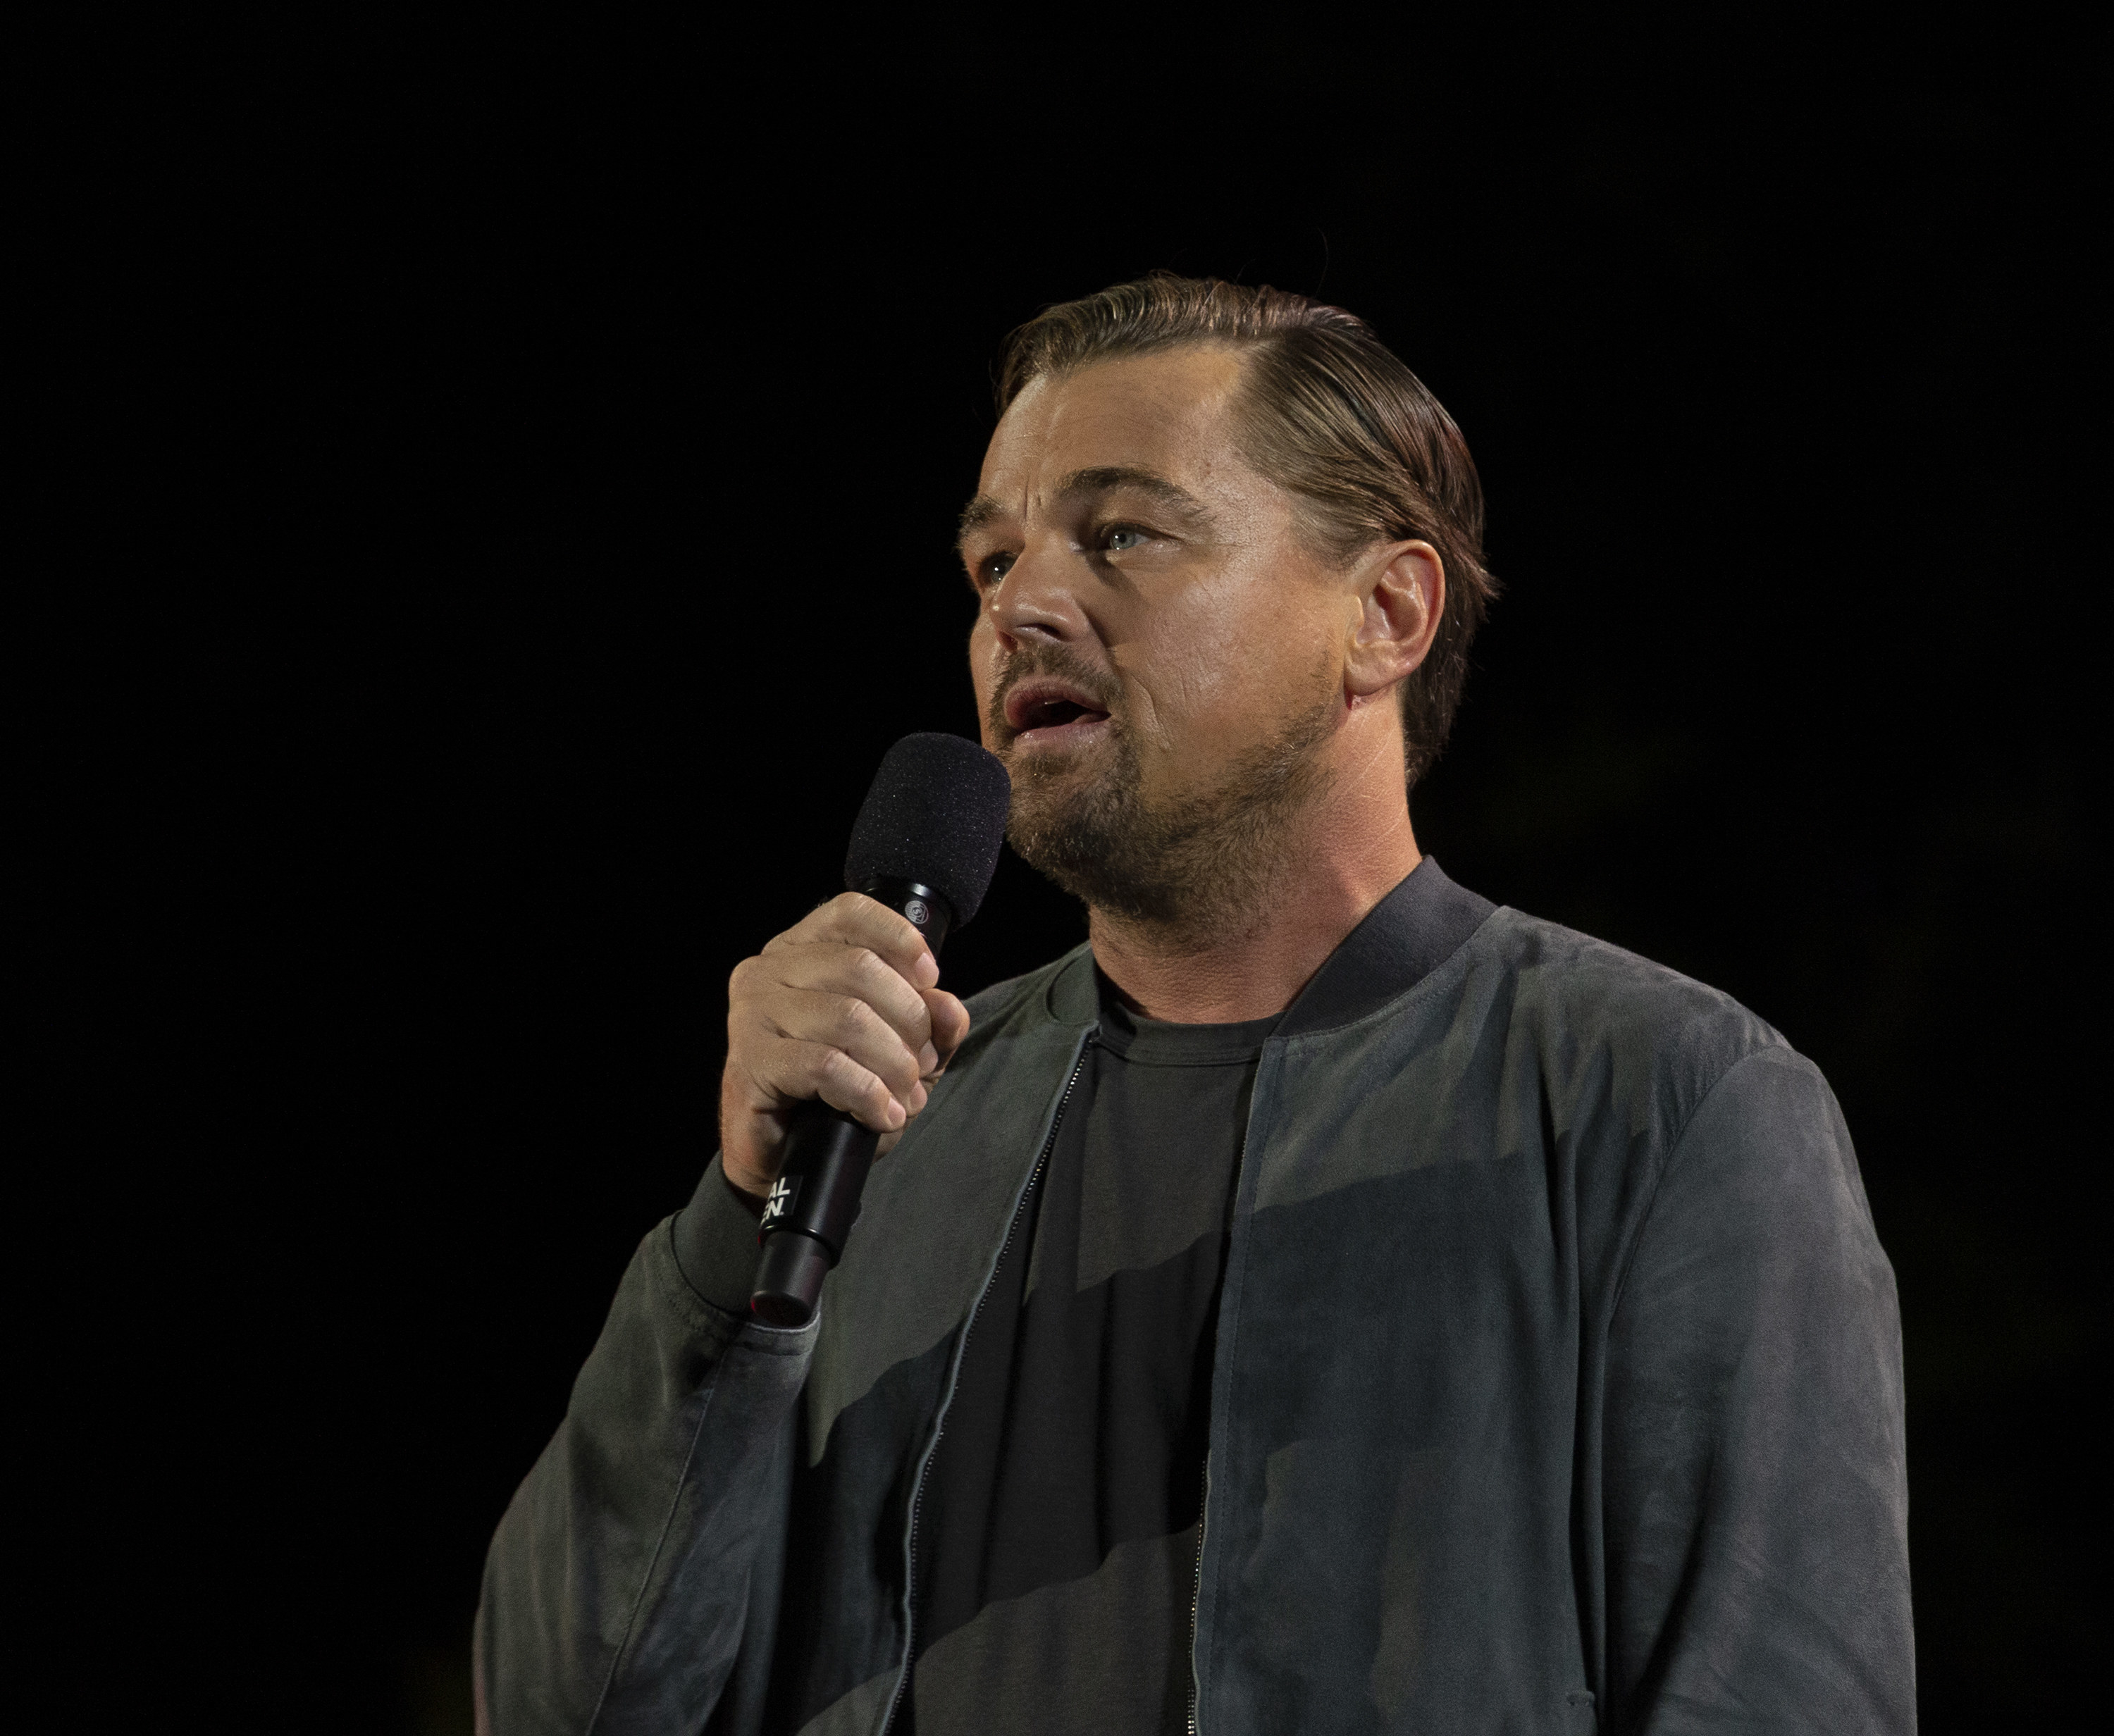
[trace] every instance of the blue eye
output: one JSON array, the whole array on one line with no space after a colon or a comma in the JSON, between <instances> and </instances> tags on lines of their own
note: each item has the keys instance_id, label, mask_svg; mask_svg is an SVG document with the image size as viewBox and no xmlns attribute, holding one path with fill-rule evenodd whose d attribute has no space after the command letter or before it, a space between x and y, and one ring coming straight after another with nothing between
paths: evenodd
<instances>
[{"instance_id":1,"label":"blue eye","mask_svg":"<svg viewBox=\"0 0 2114 1736\"><path fill-rule=\"evenodd\" d=\"M1134 527L1119 526L1111 528L1105 533L1104 546L1112 551L1119 551L1140 546L1148 539L1146 532Z\"/></svg>"}]
</instances>

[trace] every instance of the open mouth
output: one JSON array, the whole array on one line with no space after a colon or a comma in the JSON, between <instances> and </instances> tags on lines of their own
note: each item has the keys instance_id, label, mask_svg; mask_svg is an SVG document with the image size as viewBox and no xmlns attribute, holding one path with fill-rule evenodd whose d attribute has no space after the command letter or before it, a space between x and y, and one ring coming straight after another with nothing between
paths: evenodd
<instances>
[{"instance_id":1,"label":"open mouth","mask_svg":"<svg viewBox=\"0 0 2114 1736\"><path fill-rule=\"evenodd\" d=\"M1036 705L1030 709L1024 721L1024 733L1044 729L1059 728L1081 719L1099 719L1107 715L1068 700L1059 699Z\"/></svg>"},{"instance_id":2,"label":"open mouth","mask_svg":"<svg viewBox=\"0 0 2114 1736\"><path fill-rule=\"evenodd\" d=\"M1054 746L1083 738L1108 720L1108 713L1094 704L1091 697L1068 683L1046 678L1023 681L1007 696L1004 707L1007 722L1015 733L1016 746Z\"/></svg>"}]
</instances>

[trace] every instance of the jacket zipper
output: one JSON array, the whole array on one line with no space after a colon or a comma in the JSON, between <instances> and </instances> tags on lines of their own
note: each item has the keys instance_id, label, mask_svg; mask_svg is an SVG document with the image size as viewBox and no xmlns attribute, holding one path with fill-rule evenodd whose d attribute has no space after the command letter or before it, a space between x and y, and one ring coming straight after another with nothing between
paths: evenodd
<instances>
[{"instance_id":1,"label":"jacket zipper","mask_svg":"<svg viewBox=\"0 0 2114 1736\"><path fill-rule=\"evenodd\" d=\"M880 1736L887 1736L909 1683L915 1663L916 1551L925 1482L944 1436L944 1412L919 1475L913 1498L907 1549L908 1606L904 1666L880 1729ZM1055 1111L1048 1134L1016 1209L991 1272L994 1278L1003 1268L1004 1260L1052 1152L1062 1118L1085 1066L1087 1053L1096 1043L1096 1035L1090 1032L1082 1044ZM956 1366L966 1354L967 1344L991 1290L988 1281L978 1296L963 1335Z\"/></svg>"},{"instance_id":2,"label":"jacket zipper","mask_svg":"<svg viewBox=\"0 0 2114 1736\"><path fill-rule=\"evenodd\" d=\"M1189 1626L1191 1671L1187 1721L1187 1736L1200 1736L1201 1670L1196 1654L1201 1606L1201 1587L1210 1486L1209 1455L1207 1450L1203 1469L1203 1489L1200 1508L1198 1526L1199 1535L1195 1559L1191 1619Z\"/></svg>"},{"instance_id":3,"label":"jacket zipper","mask_svg":"<svg viewBox=\"0 0 2114 1736\"><path fill-rule=\"evenodd\" d=\"M1202 1496L1200 1504L1189 1633L1190 1642L1191 1677L1186 1727L1188 1736L1201 1736L1201 1666L1197 1651L1200 1625L1201 1579L1207 1535L1210 1478L1209 1441L1204 1463ZM1237 1209L1253 1121L1253 1098L1251 1094L1247 1121L1242 1127L1241 1144L1234 1166L1231 1205ZM1232 1263L1230 1228L1227 1259L1229 1270Z\"/></svg>"}]
</instances>

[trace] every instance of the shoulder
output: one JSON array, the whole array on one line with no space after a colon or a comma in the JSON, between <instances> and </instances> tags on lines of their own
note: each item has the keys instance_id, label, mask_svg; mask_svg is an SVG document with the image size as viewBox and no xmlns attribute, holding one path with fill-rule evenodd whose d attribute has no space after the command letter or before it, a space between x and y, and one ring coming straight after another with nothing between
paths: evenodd
<instances>
[{"instance_id":1,"label":"shoulder","mask_svg":"<svg viewBox=\"0 0 2114 1736\"><path fill-rule=\"evenodd\" d=\"M1773 1027L1727 994L1616 946L1504 907L1476 935L1460 1016L1505 1026L1508 1081L1576 1158L1581 1218L1602 1225L1611 1274L1647 1217L1658 1222L1658 1245L1672 1258L1712 1246L1729 1263L1736 1247L1758 1260L1828 1248L1869 1276L1883 1271L1848 1130L1822 1071Z\"/></svg>"},{"instance_id":2,"label":"shoulder","mask_svg":"<svg viewBox=\"0 0 2114 1736\"><path fill-rule=\"evenodd\" d=\"M1499 907L1474 939L1482 957L1513 978L1516 1005L1522 1011L1558 1021L1567 1029L1615 1041L1634 1040L1687 1046L1724 1043L1743 1054L1758 1047L1783 1044L1781 1035L1728 994L1631 951L1507 907Z\"/></svg>"},{"instance_id":3,"label":"shoulder","mask_svg":"<svg viewBox=\"0 0 2114 1736\"><path fill-rule=\"evenodd\" d=\"M1500 907L1473 937L1464 988L1489 1016L1500 1002L1516 1045L1533 1053L1545 1081L1575 1101L1622 1106L1639 1131L1646 1122L1663 1139L1673 1139L1721 1080L1752 1059L1773 1074L1780 1068L1819 1080L1819 1072L1773 1027L1730 995L1626 949L1508 907Z\"/></svg>"}]
</instances>

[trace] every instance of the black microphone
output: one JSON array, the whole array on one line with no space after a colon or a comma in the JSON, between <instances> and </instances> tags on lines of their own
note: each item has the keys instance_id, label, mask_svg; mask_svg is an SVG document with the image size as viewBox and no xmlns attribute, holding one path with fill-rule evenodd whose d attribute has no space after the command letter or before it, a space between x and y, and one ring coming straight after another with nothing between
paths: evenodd
<instances>
[{"instance_id":1,"label":"black microphone","mask_svg":"<svg viewBox=\"0 0 2114 1736\"><path fill-rule=\"evenodd\" d=\"M1009 808L1010 782L1002 762L977 744L945 733L914 733L899 740L882 760L853 829L845 864L845 885L895 908L920 929L936 958L949 931L971 921L984 898L996 866ZM785 1167L766 1203L758 1231L762 1250L751 1300L752 1312L773 1327L802 1327L813 1316L826 1275L841 1258L880 1136L853 1117L817 1101L796 1110L789 1126Z\"/></svg>"}]
</instances>

